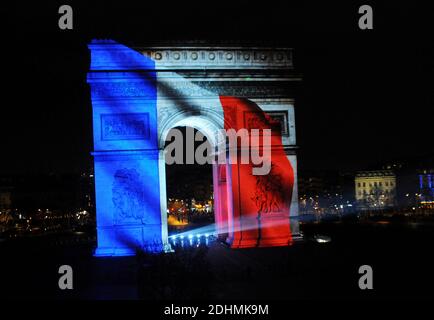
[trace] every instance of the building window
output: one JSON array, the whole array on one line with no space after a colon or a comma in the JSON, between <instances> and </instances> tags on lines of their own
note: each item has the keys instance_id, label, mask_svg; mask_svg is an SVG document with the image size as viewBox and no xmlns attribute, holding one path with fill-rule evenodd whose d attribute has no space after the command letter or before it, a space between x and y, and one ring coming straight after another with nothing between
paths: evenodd
<instances>
[{"instance_id":1,"label":"building window","mask_svg":"<svg viewBox=\"0 0 434 320\"><path fill-rule=\"evenodd\" d=\"M379 182L379 186L382 187L382 182Z\"/></svg>"},{"instance_id":2,"label":"building window","mask_svg":"<svg viewBox=\"0 0 434 320\"><path fill-rule=\"evenodd\" d=\"M364 181L363 183L363 187L366 187L366 183Z\"/></svg>"},{"instance_id":3,"label":"building window","mask_svg":"<svg viewBox=\"0 0 434 320\"><path fill-rule=\"evenodd\" d=\"M389 184L388 182L385 182L385 183L386 188Z\"/></svg>"},{"instance_id":4,"label":"building window","mask_svg":"<svg viewBox=\"0 0 434 320\"><path fill-rule=\"evenodd\" d=\"M361 183L359 181L357 185L360 189L361 186Z\"/></svg>"}]
</instances>

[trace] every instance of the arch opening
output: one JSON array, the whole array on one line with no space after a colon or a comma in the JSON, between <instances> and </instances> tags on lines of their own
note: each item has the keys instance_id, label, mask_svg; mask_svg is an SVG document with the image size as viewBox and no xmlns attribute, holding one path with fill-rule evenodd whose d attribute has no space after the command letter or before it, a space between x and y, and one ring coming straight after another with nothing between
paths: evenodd
<instances>
[{"instance_id":1,"label":"arch opening","mask_svg":"<svg viewBox=\"0 0 434 320\"><path fill-rule=\"evenodd\" d=\"M207 151L212 149L210 142L199 130L191 127L179 126L169 130L168 136L172 138L166 140L165 147L176 143L180 149L173 149L165 154L168 157L176 157L177 163L171 163L167 160L165 166L166 175L167 219L168 236L172 244L180 242L180 238L177 242L178 237L185 236L185 240L189 242L193 236L195 243L205 240L215 234L214 201L213 185L212 164L208 163L201 164L197 161L196 157L192 157L191 151L195 152L200 152L200 148L204 148L202 153L205 157L209 156ZM174 140L179 138L176 134L181 134L182 138L182 145ZM194 137L203 138L203 141L188 141ZM183 154L175 154L179 152Z\"/></svg>"},{"instance_id":2,"label":"arch opening","mask_svg":"<svg viewBox=\"0 0 434 320\"><path fill-rule=\"evenodd\" d=\"M217 239L224 241L228 238L228 216L232 213L228 210L226 174L222 178L222 172L227 166L214 163L212 159L215 155L216 147L212 138L215 133L205 127L205 133L197 126L184 126L182 124L169 129L165 138L165 144L160 156L160 169L165 168L160 173L160 177L163 182L160 188L164 193L162 199L162 234L166 236L166 241L172 248L187 245L209 244Z\"/></svg>"}]
</instances>

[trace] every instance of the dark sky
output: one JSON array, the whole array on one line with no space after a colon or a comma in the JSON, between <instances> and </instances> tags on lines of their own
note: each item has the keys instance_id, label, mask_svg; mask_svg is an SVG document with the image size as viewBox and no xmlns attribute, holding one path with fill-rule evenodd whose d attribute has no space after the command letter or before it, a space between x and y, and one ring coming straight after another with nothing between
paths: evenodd
<instances>
[{"instance_id":1,"label":"dark sky","mask_svg":"<svg viewBox=\"0 0 434 320\"><path fill-rule=\"evenodd\" d=\"M261 6L250 1L214 1L166 3L149 5L149 1L123 1L68 2L74 8L74 31L60 31L57 26L59 2L25 4L21 2L6 15L10 45L4 48L7 58L3 60L9 86L4 91L7 97L2 104L0 114L1 153L0 158L0 173L55 172L75 172L87 168L91 162L90 152L92 148L91 108L86 76L89 66L89 54L86 45L91 38L111 38L128 45L143 45L162 40L194 40L231 41L235 44L250 41L295 47L295 66L303 75L303 83L296 97L296 121L300 168L311 170L333 170L362 169L370 164L396 158L409 157L433 152L434 61L434 12L431 8L417 4L391 2L387 5L372 4L374 11L374 31L357 30L358 6L369 2L348 2L337 4L304 1L287 5L287 1L266 3Z\"/></svg>"}]
</instances>

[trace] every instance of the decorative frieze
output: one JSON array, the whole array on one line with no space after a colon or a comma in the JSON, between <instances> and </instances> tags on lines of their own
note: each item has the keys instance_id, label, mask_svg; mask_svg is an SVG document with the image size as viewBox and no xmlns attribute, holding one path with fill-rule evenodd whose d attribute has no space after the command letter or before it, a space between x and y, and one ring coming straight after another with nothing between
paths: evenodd
<instances>
[{"instance_id":1,"label":"decorative frieze","mask_svg":"<svg viewBox=\"0 0 434 320\"><path fill-rule=\"evenodd\" d=\"M247 81L243 82L233 81L173 81L169 85L159 82L157 84L158 92L162 93L161 98L169 98L174 99L194 97L206 97L212 95L219 95L234 96L252 98L260 98L285 97L289 94L288 90L291 86L291 82L281 81L277 82L267 81ZM91 87L91 91L93 99L107 99L123 97L130 98L155 98L155 94L144 85L139 85L135 82L97 82Z\"/></svg>"},{"instance_id":2,"label":"decorative frieze","mask_svg":"<svg viewBox=\"0 0 434 320\"><path fill-rule=\"evenodd\" d=\"M152 48L140 49L143 55L155 61L156 70L173 69L263 69L261 68L272 69L276 68L283 69L293 69L292 49L288 48L215 48L191 47L182 48L158 47Z\"/></svg>"}]
</instances>

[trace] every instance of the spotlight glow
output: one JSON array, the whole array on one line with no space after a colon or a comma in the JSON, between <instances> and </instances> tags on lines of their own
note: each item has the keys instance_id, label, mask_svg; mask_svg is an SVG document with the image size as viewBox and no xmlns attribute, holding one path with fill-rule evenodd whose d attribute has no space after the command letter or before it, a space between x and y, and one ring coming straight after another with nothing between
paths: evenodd
<instances>
[{"instance_id":1,"label":"spotlight glow","mask_svg":"<svg viewBox=\"0 0 434 320\"><path fill-rule=\"evenodd\" d=\"M331 240L331 238L327 236L321 235L316 235L315 237L314 235L314 240L315 238L316 242L321 243L329 243Z\"/></svg>"}]
</instances>

